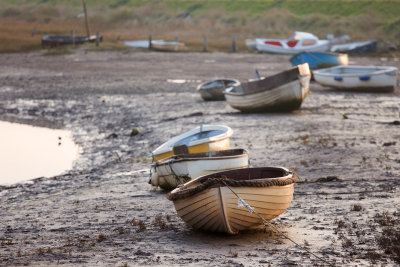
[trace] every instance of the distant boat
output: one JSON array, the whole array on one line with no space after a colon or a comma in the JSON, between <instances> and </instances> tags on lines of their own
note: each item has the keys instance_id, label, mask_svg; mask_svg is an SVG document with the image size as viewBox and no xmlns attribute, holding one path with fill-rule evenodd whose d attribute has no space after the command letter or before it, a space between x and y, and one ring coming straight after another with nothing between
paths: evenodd
<instances>
[{"instance_id":1,"label":"distant boat","mask_svg":"<svg viewBox=\"0 0 400 267\"><path fill-rule=\"evenodd\" d=\"M44 47L51 46L49 47L54 47L62 45L71 45L75 43L76 45L81 44L88 42L96 42L96 35L89 36L75 36L73 39L72 35L68 36L58 36L44 35L42 38L42 46ZM99 35L99 41L102 41L103 37Z\"/></svg>"},{"instance_id":2,"label":"distant boat","mask_svg":"<svg viewBox=\"0 0 400 267\"><path fill-rule=\"evenodd\" d=\"M357 53L365 53L372 52L376 51L377 43L377 41L373 40L368 41L354 42L349 43L339 44L333 45L330 49L331 52L344 53L350 53L348 54Z\"/></svg>"},{"instance_id":3,"label":"distant boat","mask_svg":"<svg viewBox=\"0 0 400 267\"><path fill-rule=\"evenodd\" d=\"M245 43L248 48L248 49L253 50L257 50L257 48L256 43L257 45L256 39L247 39L246 38Z\"/></svg>"},{"instance_id":4,"label":"distant boat","mask_svg":"<svg viewBox=\"0 0 400 267\"><path fill-rule=\"evenodd\" d=\"M194 179L175 189L166 196L173 202L178 215L189 225L195 229L207 231L220 232L231 234L237 234L239 231L261 226L264 222L254 213L256 212L266 220L270 221L286 211L292 201L294 189L294 183L298 180L297 176L286 168L278 167L263 167L259 168L246 168L214 173ZM248 209L253 209L254 212Z\"/></svg>"},{"instance_id":5,"label":"distant boat","mask_svg":"<svg viewBox=\"0 0 400 267\"><path fill-rule=\"evenodd\" d=\"M348 65L348 54L342 54L323 52L302 52L295 55L290 59L292 66L295 66L304 63L308 63L311 70L312 69L317 69L330 67L340 65Z\"/></svg>"},{"instance_id":6,"label":"distant boat","mask_svg":"<svg viewBox=\"0 0 400 267\"><path fill-rule=\"evenodd\" d=\"M176 155L166 159L157 162L152 165L151 173L152 174L148 182L154 186L158 186L166 190L171 190L184 183L192 179L212 173L220 171L248 167L249 160L247 151L243 149L230 149L232 150L213 151L201 153Z\"/></svg>"},{"instance_id":7,"label":"distant boat","mask_svg":"<svg viewBox=\"0 0 400 267\"><path fill-rule=\"evenodd\" d=\"M152 39L151 44L152 49L160 51L179 51L183 49L184 47L184 43L179 42L175 41L153 40ZM129 46L139 48L149 48L149 41L147 40L138 40L136 41L126 41L123 43L127 46Z\"/></svg>"},{"instance_id":8,"label":"distant boat","mask_svg":"<svg viewBox=\"0 0 400 267\"><path fill-rule=\"evenodd\" d=\"M232 79L218 79L212 81L206 82L199 85L198 85L197 89L204 101L214 101L225 100L225 95L224 97L223 91L227 88L238 82L238 80Z\"/></svg>"},{"instance_id":9,"label":"distant boat","mask_svg":"<svg viewBox=\"0 0 400 267\"><path fill-rule=\"evenodd\" d=\"M153 159L157 161L179 154L199 153L213 151L226 150L230 148L230 137L233 132L230 127L223 125L202 125L173 138L161 145L152 152Z\"/></svg>"},{"instance_id":10,"label":"distant boat","mask_svg":"<svg viewBox=\"0 0 400 267\"><path fill-rule=\"evenodd\" d=\"M273 53L284 54L296 54L300 52L324 52L328 50L330 44L328 40L321 40L313 34L304 32L296 32L288 39L263 39L259 38L255 39L256 43L256 49L261 52Z\"/></svg>"},{"instance_id":11,"label":"distant boat","mask_svg":"<svg viewBox=\"0 0 400 267\"><path fill-rule=\"evenodd\" d=\"M242 83L237 83L224 91L226 100L230 106L243 112L270 112L291 111L299 108L309 92L309 86L311 75L307 62L286 71L264 78Z\"/></svg>"},{"instance_id":12,"label":"distant boat","mask_svg":"<svg viewBox=\"0 0 400 267\"><path fill-rule=\"evenodd\" d=\"M333 87L340 90L365 91L388 92L393 92L397 85L398 70L396 67L386 66L357 66L353 65L351 66L339 66L323 69L313 71L314 79L319 83L326 86Z\"/></svg>"}]
</instances>

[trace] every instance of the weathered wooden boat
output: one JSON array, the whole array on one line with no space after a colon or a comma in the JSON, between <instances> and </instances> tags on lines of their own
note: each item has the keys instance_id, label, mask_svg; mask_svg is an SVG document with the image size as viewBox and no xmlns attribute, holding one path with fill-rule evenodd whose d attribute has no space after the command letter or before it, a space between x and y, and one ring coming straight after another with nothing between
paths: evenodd
<instances>
[{"instance_id":1,"label":"weathered wooden boat","mask_svg":"<svg viewBox=\"0 0 400 267\"><path fill-rule=\"evenodd\" d=\"M173 138L161 145L152 152L152 156L155 161L157 161L179 154L199 153L213 151L226 150L230 148L230 137L233 132L230 127L223 125L202 125Z\"/></svg>"},{"instance_id":2,"label":"weathered wooden boat","mask_svg":"<svg viewBox=\"0 0 400 267\"><path fill-rule=\"evenodd\" d=\"M310 33L304 32L296 32L288 39L265 39L259 38L255 39L256 41L256 47L258 51L262 52L284 54L296 54L300 52L324 52L328 50L330 45L329 40L321 40L316 36Z\"/></svg>"},{"instance_id":3,"label":"weathered wooden boat","mask_svg":"<svg viewBox=\"0 0 400 267\"><path fill-rule=\"evenodd\" d=\"M242 83L237 83L224 91L226 100L230 106L243 112L285 112L294 110L299 108L309 92L309 86L311 75L307 62L297 66L289 70L264 78Z\"/></svg>"},{"instance_id":4,"label":"weathered wooden boat","mask_svg":"<svg viewBox=\"0 0 400 267\"><path fill-rule=\"evenodd\" d=\"M70 36L58 36L44 35L42 38L42 46L45 47L54 47L62 45L71 45L75 43L77 45L82 44L88 42L96 42L96 35L88 36L77 36L73 37L72 35ZM102 36L99 36L99 41L102 41Z\"/></svg>"},{"instance_id":5,"label":"weathered wooden boat","mask_svg":"<svg viewBox=\"0 0 400 267\"><path fill-rule=\"evenodd\" d=\"M365 41L355 42L340 44L332 45L330 49L331 52L344 53L352 54L353 53L365 53L372 52L376 51L377 45L377 41L375 40L368 40L370 41Z\"/></svg>"},{"instance_id":6,"label":"weathered wooden boat","mask_svg":"<svg viewBox=\"0 0 400 267\"><path fill-rule=\"evenodd\" d=\"M171 190L177 187L177 186L195 178L220 171L241 168L247 168L249 160L247 151L243 149L230 149L232 150L213 151L201 153L175 155L169 158L157 162L152 165L150 178L148 182L154 186L158 186L166 190Z\"/></svg>"},{"instance_id":7,"label":"weathered wooden boat","mask_svg":"<svg viewBox=\"0 0 400 267\"><path fill-rule=\"evenodd\" d=\"M207 82L198 85L197 90L200 94L203 100L208 101L218 101L225 100L225 97L223 91L227 88L238 82L238 80L234 79L219 79Z\"/></svg>"},{"instance_id":8,"label":"weathered wooden boat","mask_svg":"<svg viewBox=\"0 0 400 267\"><path fill-rule=\"evenodd\" d=\"M304 63L308 63L310 69L317 69L330 67L340 65L348 65L348 54L343 54L323 52L301 52L291 57L290 61L293 67L294 66Z\"/></svg>"},{"instance_id":9,"label":"weathered wooden boat","mask_svg":"<svg viewBox=\"0 0 400 267\"><path fill-rule=\"evenodd\" d=\"M286 211L292 201L294 189L294 184L298 179L297 175L285 168L279 167L263 167L259 168L248 168L219 172L197 178L186 183L182 186L175 189L167 195L168 199L173 201L178 215L189 225L196 229L208 231L224 232L231 234L236 234L242 230L248 229L262 225L263 221L255 214L255 212L261 216L266 220L270 221ZM255 211L251 213L251 208Z\"/></svg>"},{"instance_id":10,"label":"weathered wooden boat","mask_svg":"<svg viewBox=\"0 0 400 267\"><path fill-rule=\"evenodd\" d=\"M387 92L391 92L397 87L398 74L398 70L396 67L386 66L359 66L354 65L350 66L339 66L323 69L313 71L314 80L325 86L333 87L340 90L364 91Z\"/></svg>"}]
</instances>

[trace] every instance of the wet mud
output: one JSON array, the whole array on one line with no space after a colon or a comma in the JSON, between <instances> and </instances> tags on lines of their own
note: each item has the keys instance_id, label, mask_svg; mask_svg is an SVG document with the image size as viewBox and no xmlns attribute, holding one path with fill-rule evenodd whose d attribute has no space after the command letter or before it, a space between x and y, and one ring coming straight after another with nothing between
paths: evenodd
<instances>
[{"instance_id":1,"label":"wet mud","mask_svg":"<svg viewBox=\"0 0 400 267\"><path fill-rule=\"evenodd\" d=\"M290 68L289 56L260 54L107 52L90 52L78 49L71 54L60 56L45 56L45 52L0 55L0 120L69 130L83 151L72 170L51 178L40 177L26 183L0 187L0 265L133 266L137 265L214 266L326 266L330 264L353 266L382 264L387 266L399 264L398 243L400 212L400 159L399 92L383 94L371 93L340 92L311 83L312 94L307 97L300 110L291 113L245 114L233 109L225 102L204 102L195 89L198 83L218 78L234 78L244 81L252 77L256 68L262 77ZM294 169L302 180L296 184L293 202L286 212L273 221L273 225L293 240L322 258L318 259L269 228L246 231L234 236L194 231L178 218L172 203L167 200L164 191L153 188L145 182L151 165L150 152L164 141L201 124L228 124L234 131L231 141L231 147L248 149L251 166L282 166ZM386 58L350 57L350 64L400 66L399 58ZM172 80L184 80L188 82L176 83Z\"/></svg>"}]
</instances>

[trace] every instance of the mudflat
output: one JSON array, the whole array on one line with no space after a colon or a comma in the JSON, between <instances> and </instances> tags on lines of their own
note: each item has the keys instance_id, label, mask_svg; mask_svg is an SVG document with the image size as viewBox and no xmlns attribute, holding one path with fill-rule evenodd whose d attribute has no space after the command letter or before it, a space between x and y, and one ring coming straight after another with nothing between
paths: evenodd
<instances>
[{"instance_id":1,"label":"mudflat","mask_svg":"<svg viewBox=\"0 0 400 267\"><path fill-rule=\"evenodd\" d=\"M263 77L290 68L289 56L263 54L219 53L99 52L77 49L68 55L47 56L45 51L30 53L0 54L0 120L71 130L75 141L83 151L72 170L51 178L38 178L26 183L0 187L0 265L134 266L138 265L209 266L309 266L333 264L351 266L380 264L399 265L400 211L400 160L399 89L392 93L361 93L337 91L311 83L311 93L298 111L287 113L244 114L233 109L224 101L204 102L195 89L200 82L221 78L234 78L243 81L252 78L256 68ZM294 169L301 179L295 186L294 200L288 210L272 222L274 226L302 247L296 245L269 227L245 231L234 236L194 231L177 216L172 202L166 200L166 193L146 183L151 163L151 151L167 140L201 124L223 124L232 127L231 148L247 148L252 166L281 166ZM350 57L350 64L400 66L399 57ZM304 248L316 254L318 258L307 252Z\"/></svg>"}]
</instances>

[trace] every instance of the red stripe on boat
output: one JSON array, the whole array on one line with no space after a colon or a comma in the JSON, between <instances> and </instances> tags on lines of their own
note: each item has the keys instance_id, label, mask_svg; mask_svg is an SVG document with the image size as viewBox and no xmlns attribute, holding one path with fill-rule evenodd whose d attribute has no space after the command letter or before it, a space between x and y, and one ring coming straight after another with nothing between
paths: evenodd
<instances>
[{"instance_id":1,"label":"red stripe on boat","mask_svg":"<svg viewBox=\"0 0 400 267\"><path fill-rule=\"evenodd\" d=\"M296 46L296 45L298 41L288 41L287 44L289 47L293 47Z\"/></svg>"},{"instance_id":2,"label":"red stripe on boat","mask_svg":"<svg viewBox=\"0 0 400 267\"><path fill-rule=\"evenodd\" d=\"M276 41L265 41L265 44L277 46L282 46L282 44L280 42Z\"/></svg>"}]
</instances>

